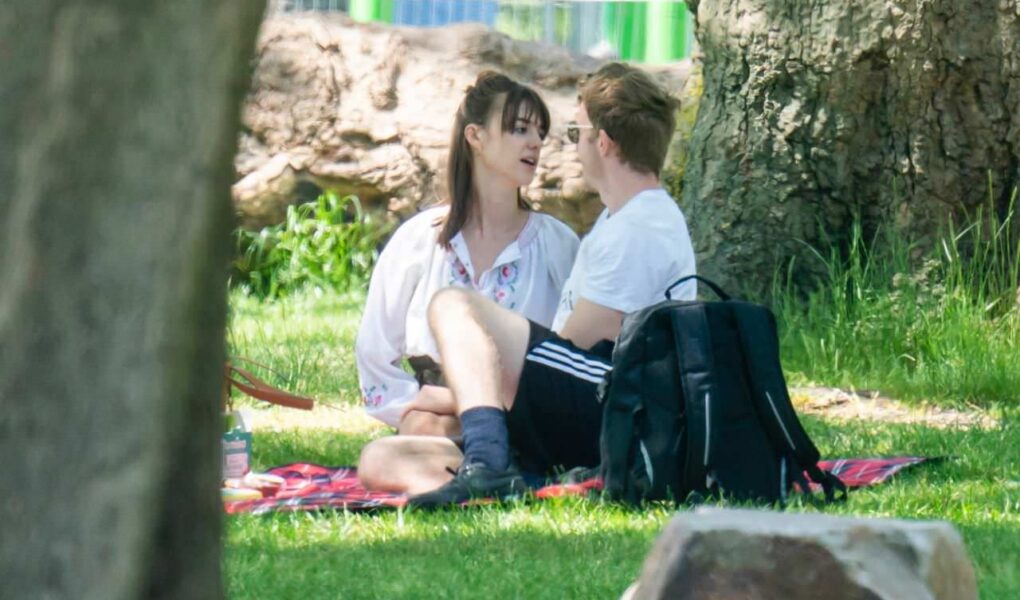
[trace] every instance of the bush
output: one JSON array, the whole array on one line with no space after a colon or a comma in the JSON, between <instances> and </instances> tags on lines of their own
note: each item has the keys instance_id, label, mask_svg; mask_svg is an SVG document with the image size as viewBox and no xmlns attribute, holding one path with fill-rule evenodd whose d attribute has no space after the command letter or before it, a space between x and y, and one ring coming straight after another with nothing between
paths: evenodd
<instances>
[{"instance_id":1,"label":"bush","mask_svg":"<svg viewBox=\"0 0 1020 600\"><path fill-rule=\"evenodd\" d=\"M340 197L328 191L314 201L288 207L285 222L256 232L239 229L235 232L237 251L231 283L244 288L248 293L257 297L271 299L286 295L305 286L326 290L346 291L367 281L378 255L378 248L390 230L389 223L362 210L360 202L355 196Z\"/></svg>"}]
</instances>

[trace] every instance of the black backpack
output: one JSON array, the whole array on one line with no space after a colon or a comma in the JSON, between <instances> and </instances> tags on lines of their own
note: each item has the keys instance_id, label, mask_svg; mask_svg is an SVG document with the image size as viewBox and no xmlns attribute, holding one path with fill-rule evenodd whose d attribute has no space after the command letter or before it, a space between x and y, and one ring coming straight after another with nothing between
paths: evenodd
<instances>
[{"instance_id":1,"label":"black backpack","mask_svg":"<svg viewBox=\"0 0 1020 600\"><path fill-rule=\"evenodd\" d=\"M804 473L823 487L826 502L845 498L846 487L835 476L818 468L819 453L801 425L792 406L781 369L775 318L766 307L729 298L715 283L696 275L676 281L669 290L690 279L700 280L720 296L721 302L674 301L667 290L665 301L626 316L612 355L613 369L601 385L598 397L605 407L601 435L601 471L605 491L611 499L634 503L650 500L686 501L721 495L734 500L784 504L794 482L806 493L809 489Z\"/></svg>"}]
</instances>

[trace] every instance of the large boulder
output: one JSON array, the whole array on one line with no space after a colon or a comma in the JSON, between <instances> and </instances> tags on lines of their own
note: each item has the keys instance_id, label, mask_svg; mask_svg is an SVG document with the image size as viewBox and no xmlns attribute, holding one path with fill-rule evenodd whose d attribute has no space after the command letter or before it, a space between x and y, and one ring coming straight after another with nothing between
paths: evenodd
<instances>
[{"instance_id":1,"label":"large boulder","mask_svg":"<svg viewBox=\"0 0 1020 600\"><path fill-rule=\"evenodd\" d=\"M278 15L264 22L258 46L253 85L244 107L244 129L235 163L238 179L233 188L234 204L244 226L253 228L281 221L288 204L313 196L324 188L357 195L367 207L385 207L404 215L436 200L445 182L444 168L454 114L466 88L482 69L496 69L535 87L550 106L553 124L535 180L527 193L529 199L584 232L602 207L582 181L574 146L565 140L564 125L574 117L578 78L598 67L599 61L550 45L518 41L474 23L431 29L355 23L341 14ZM690 62L648 69L665 85L679 94L684 88Z\"/></svg>"},{"instance_id":2,"label":"large boulder","mask_svg":"<svg viewBox=\"0 0 1020 600\"><path fill-rule=\"evenodd\" d=\"M755 510L700 509L676 515L660 536L646 560L638 584L627 591L627 598L641 599L707 600L720 598L806 600L977 600L975 573L959 533L947 522L852 518L813 514L794 514Z\"/></svg>"}]
</instances>

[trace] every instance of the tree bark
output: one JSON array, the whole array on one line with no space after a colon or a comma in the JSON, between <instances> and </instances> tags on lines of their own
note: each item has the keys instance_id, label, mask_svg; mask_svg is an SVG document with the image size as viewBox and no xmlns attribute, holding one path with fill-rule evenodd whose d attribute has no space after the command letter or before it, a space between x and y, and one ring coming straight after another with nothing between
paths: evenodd
<instances>
[{"instance_id":1,"label":"tree bark","mask_svg":"<svg viewBox=\"0 0 1020 600\"><path fill-rule=\"evenodd\" d=\"M1001 217L1020 178L1020 1L990 0L962 4L955 0L868 0L791 2L776 0L688 0L697 17L697 38L704 55L704 88L684 181L684 207L690 222L702 273L759 293L766 291L774 273L792 259L794 276L804 283L822 266L808 248L828 238L839 242L854 214L861 215L867 233L881 225L923 243L933 241L946 219L974 215L979 205L991 208L984 214Z\"/></svg>"},{"instance_id":2,"label":"tree bark","mask_svg":"<svg viewBox=\"0 0 1020 600\"><path fill-rule=\"evenodd\" d=\"M229 193L242 97L264 1L180 0L174 2L15 0L0 10L0 215L0 441L0 524L0 598L221 598L220 393L226 311L226 278L232 220Z\"/></svg>"}]
</instances>

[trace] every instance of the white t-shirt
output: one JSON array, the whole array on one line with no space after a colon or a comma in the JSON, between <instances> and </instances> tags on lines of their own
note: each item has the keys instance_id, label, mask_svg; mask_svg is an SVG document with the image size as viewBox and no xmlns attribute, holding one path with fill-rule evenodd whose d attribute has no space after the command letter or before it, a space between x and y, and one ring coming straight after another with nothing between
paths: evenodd
<instances>
[{"instance_id":1,"label":"white t-shirt","mask_svg":"<svg viewBox=\"0 0 1020 600\"><path fill-rule=\"evenodd\" d=\"M449 209L444 206L423 211L400 226L386 245L373 272L356 342L355 353L363 400L368 414L395 427L405 407L417 394L419 387L414 377L400 367L401 359L413 356L428 356L438 363L439 355L427 323L427 307L435 292L445 287L456 286L472 289L538 323L548 326L555 314L562 287L571 269L579 244L576 234L565 224L546 214L532 213L517 238L502 251L491 268L480 274L475 285L475 273L465 241L459 233L451 240L452 251L445 250L436 242L440 229L432 224Z\"/></svg>"},{"instance_id":2,"label":"white t-shirt","mask_svg":"<svg viewBox=\"0 0 1020 600\"><path fill-rule=\"evenodd\" d=\"M578 297L624 313L631 313L665 299L664 294L668 286L683 276L695 274L695 256L684 216L674 201L663 188L638 193L611 216L605 209L581 244L570 276L564 287L552 329L559 332L571 315ZM673 299L694 300L697 291L696 282L692 280L672 291Z\"/></svg>"}]
</instances>

